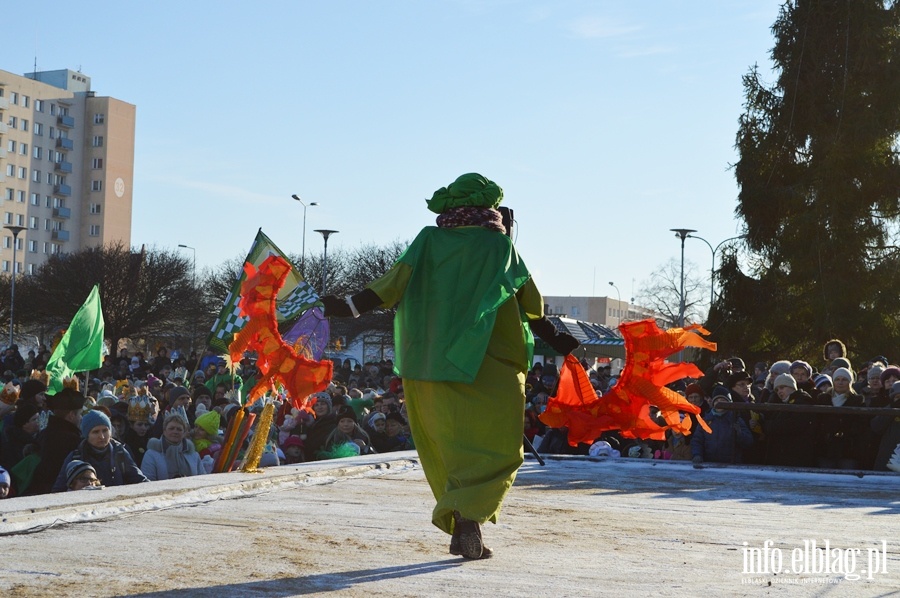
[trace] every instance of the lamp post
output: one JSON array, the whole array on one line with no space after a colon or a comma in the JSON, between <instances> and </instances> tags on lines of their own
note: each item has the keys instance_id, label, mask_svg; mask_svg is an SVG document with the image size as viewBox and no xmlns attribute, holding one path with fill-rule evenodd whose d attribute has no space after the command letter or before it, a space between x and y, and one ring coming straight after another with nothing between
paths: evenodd
<instances>
[{"instance_id":1,"label":"lamp post","mask_svg":"<svg viewBox=\"0 0 900 598\"><path fill-rule=\"evenodd\" d=\"M9 346L14 343L14 313L15 291L15 281L17 258L17 240L18 234L25 230L24 226L7 225L3 226L13 234L13 256L11 272L11 292L10 315Z\"/></svg>"},{"instance_id":2,"label":"lamp post","mask_svg":"<svg viewBox=\"0 0 900 598\"><path fill-rule=\"evenodd\" d=\"M722 240L715 248L705 239L695 235L688 234L686 238L692 238L703 241L710 248L712 255L711 274L710 309L712 308L715 296L714 292L715 270L715 257L717 252L722 245L728 242L744 238L745 235L740 235Z\"/></svg>"},{"instance_id":3,"label":"lamp post","mask_svg":"<svg viewBox=\"0 0 900 598\"><path fill-rule=\"evenodd\" d=\"M621 296L618 287L611 280L608 284L616 290L617 296L618 305L617 306L617 310L620 309L621 305ZM622 318L617 316L618 325L619 324L621 324Z\"/></svg>"},{"instance_id":4,"label":"lamp post","mask_svg":"<svg viewBox=\"0 0 900 598\"><path fill-rule=\"evenodd\" d=\"M323 296L327 294L327 249L328 239L331 234L334 234L340 232L336 230L320 229L316 229L314 232L322 234L324 241L323 269L322 294Z\"/></svg>"},{"instance_id":5,"label":"lamp post","mask_svg":"<svg viewBox=\"0 0 900 598\"><path fill-rule=\"evenodd\" d=\"M196 280L196 248L182 244L177 247L191 250L193 254L192 271L192 285L195 292L197 291ZM196 334L196 313L192 323L191 339L190 342L190 350L192 354L194 350L194 338Z\"/></svg>"},{"instance_id":6,"label":"lamp post","mask_svg":"<svg viewBox=\"0 0 900 598\"><path fill-rule=\"evenodd\" d=\"M675 232L677 237L681 239L681 264L680 297L679 320L679 327L684 327L685 304L684 285L684 246L685 240L689 234L697 231L693 229L685 229L670 229L671 232Z\"/></svg>"},{"instance_id":7,"label":"lamp post","mask_svg":"<svg viewBox=\"0 0 900 598\"><path fill-rule=\"evenodd\" d=\"M317 206L318 202L311 202L308 204L304 202L297 194L293 194L292 198L301 203L303 207L303 219L302 240L301 263L301 275L305 277L305 242L306 220L306 213L307 207L313 206ZM326 240L326 246L327 244L327 238Z\"/></svg>"}]
</instances>

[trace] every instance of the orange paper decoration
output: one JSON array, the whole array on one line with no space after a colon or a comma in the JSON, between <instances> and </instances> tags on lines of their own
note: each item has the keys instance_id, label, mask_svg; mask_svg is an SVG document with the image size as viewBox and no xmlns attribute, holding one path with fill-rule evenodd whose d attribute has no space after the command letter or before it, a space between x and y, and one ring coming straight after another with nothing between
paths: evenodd
<instances>
[{"instance_id":1,"label":"orange paper decoration","mask_svg":"<svg viewBox=\"0 0 900 598\"><path fill-rule=\"evenodd\" d=\"M295 408L312 411L307 399L310 394L323 390L332 378L333 363L329 360L317 361L306 358L285 342L279 332L275 313L277 293L282 287L291 268L290 264L281 256L271 255L257 269L250 263L245 263L244 268L247 276L241 287L241 298L239 305L244 316L250 319L234 338L229 347L232 362L239 362L246 350L257 351L257 367L260 373L258 381L247 397L246 405L250 405L268 390L273 388L276 381L281 381Z\"/></svg>"},{"instance_id":2,"label":"orange paper decoration","mask_svg":"<svg viewBox=\"0 0 900 598\"><path fill-rule=\"evenodd\" d=\"M704 430L710 430L700 416L700 408L690 403L681 395L664 386L685 377L698 377L703 374L695 365L688 363L667 363L664 358L686 347L698 347L716 351L716 344L702 339L695 331L705 335L710 333L698 325L661 330L652 319L624 323L619 326L625 341L626 363L617 384L601 397L597 396L584 369L575 357L568 354L562 367L556 396L552 397L540 419L552 428L568 427L568 444L593 443L604 431L620 429L623 437L664 440L666 430L689 435L691 431L691 418L682 418L682 413L693 413ZM661 426L651 416L651 406L656 407L666 424Z\"/></svg>"}]
</instances>

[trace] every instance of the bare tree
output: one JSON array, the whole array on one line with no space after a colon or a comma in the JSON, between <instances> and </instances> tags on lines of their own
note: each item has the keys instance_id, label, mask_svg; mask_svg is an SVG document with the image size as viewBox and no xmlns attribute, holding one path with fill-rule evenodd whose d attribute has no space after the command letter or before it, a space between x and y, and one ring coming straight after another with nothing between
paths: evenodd
<instances>
[{"instance_id":1,"label":"bare tree","mask_svg":"<svg viewBox=\"0 0 900 598\"><path fill-rule=\"evenodd\" d=\"M680 320L681 265L679 260L672 258L652 273L649 279L643 282L636 297L638 304L656 312L666 321L677 324ZM707 304L704 299L709 284L698 275L697 266L689 261L684 262L685 323L703 322Z\"/></svg>"}]
</instances>

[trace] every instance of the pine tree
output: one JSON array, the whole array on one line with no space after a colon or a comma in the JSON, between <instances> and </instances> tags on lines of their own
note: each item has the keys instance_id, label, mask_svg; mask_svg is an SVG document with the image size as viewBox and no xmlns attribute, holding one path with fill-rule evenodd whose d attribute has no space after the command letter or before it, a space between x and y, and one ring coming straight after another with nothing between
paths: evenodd
<instances>
[{"instance_id":1,"label":"pine tree","mask_svg":"<svg viewBox=\"0 0 900 598\"><path fill-rule=\"evenodd\" d=\"M899 359L900 335L896 323L900 314L897 236L900 204L900 2L875 0L794 0L785 3L774 26L775 45L771 53L778 81L767 87L757 66L744 77L745 111L740 118L737 145L740 156L734 170L740 190L736 214L746 222L746 242L754 257L751 273L743 275L734 260L725 260L719 273L724 293L712 316L726 346L741 344L749 355L771 358L807 358L821 364L821 347L828 338L842 338L860 360L893 350Z\"/></svg>"}]
</instances>

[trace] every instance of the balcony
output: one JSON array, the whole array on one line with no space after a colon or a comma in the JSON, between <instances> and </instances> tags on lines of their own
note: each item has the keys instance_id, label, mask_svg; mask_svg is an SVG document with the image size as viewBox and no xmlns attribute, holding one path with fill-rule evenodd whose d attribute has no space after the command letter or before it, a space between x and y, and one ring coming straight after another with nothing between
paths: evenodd
<instances>
[{"instance_id":1,"label":"balcony","mask_svg":"<svg viewBox=\"0 0 900 598\"><path fill-rule=\"evenodd\" d=\"M75 126L75 121L74 117L70 116L63 115L59 115L57 121L59 127L71 129Z\"/></svg>"},{"instance_id":2,"label":"balcony","mask_svg":"<svg viewBox=\"0 0 900 598\"><path fill-rule=\"evenodd\" d=\"M0 159L3 159L7 157L7 152L6 148L0 148Z\"/></svg>"},{"instance_id":3,"label":"balcony","mask_svg":"<svg viewBox=\"0 0 900 598\"><path fill-rule=\"evenodd\" d=\"M52 213L52 217L59 219L69 219L71 216L71 209L64 207L56 207L58 208L53 208Z\"/></svg>"},{"instance_id":4,"label":"balcony","mask_svg":"<svg viewBox=\"0 0 900 598\"><path fill-rule=\"evenodd\" d=\"M65 196L71 196L72 190L70 186L64 184L54 185L54 193L58 195Z\"/></svg>"},{"instance_id":5,"label":"balcony","mask_svg":"<svg viewBox=\"0 0 900 598\"><path fill-rule=\"evenodd\" d=\"M56 147L60 149L70 150L74 150L74 142L70 139L61 137L57 139Z\"/></svg>"},{"instance_id":6,"label":"balcony","mask_svg":"<svg viewBox=\"0 0 900 598\"><path fill-rule=\"evenodd\" d=\"M63 230L53 230L52 233L52 240L67 241L70 240L69 231Z\"/></svg>"},{"instance_id":7,"label":"balcony","mask_svg":"<svg viewBox=\"0 0 900 598\"><path fill-rule=\"evenodd\" d=\"M73 172L73 167L72 163L64 161L59 162L55 163L55 171L62 173L69 174Z\"/></svg>"},{"instance_id":8,"label":"balcony","mask_svg":"<svg viewBox=\"0 0 900 598\"><path fill-rule=\"evenodd\" d=\"M7 109L9 108L9 102L8 98L4 97L0 97L0 110Z\"/></svg>"},{"instance_id":9,"label":"balcony","mask_svg":"<svg viewBox=\"0 0 900 598\"><path fill-rule=\"evenodd\" d=\"M9 129L9 127L6 123L2 122L0 122L0 134L4 134L8 133Z\"/></svg>"}]
</instances>

